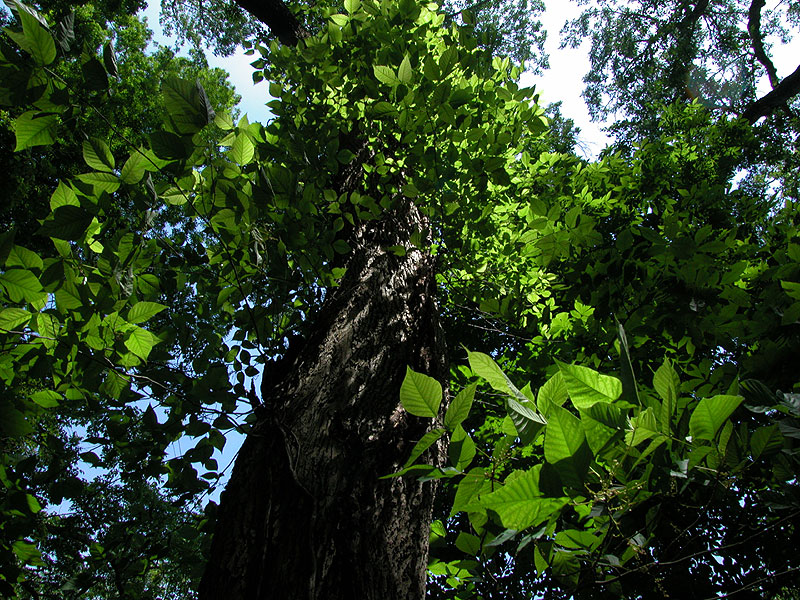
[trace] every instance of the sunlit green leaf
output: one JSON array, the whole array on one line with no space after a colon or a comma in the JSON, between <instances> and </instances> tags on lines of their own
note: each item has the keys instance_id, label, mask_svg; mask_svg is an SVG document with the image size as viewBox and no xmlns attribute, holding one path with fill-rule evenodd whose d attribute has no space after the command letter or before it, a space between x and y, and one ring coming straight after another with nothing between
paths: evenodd
<instances>
[{"instance_id":1,"label":"sunlit green leaf","mask_svg":"<svg viewBox=\"0 0 800 600\"><path fill-rule=\"evenodd\" d=\"M109 147L102 139L92 137L83 142L83 157L88 166L98 171L109 172L113 172L115 165L115 161Z\"/></svg>"},{"instance_id":2,"label":"sunlit green leaf","mask_svg":"<svg viewBox=\"0 0 800 600\"><path fill-rule=\"evenodd\" d=\"M689 425L690 434L697 439L713 440L718 430L744 399L740 396L718 395L710 398L703 398L695 408L690 418Z\"/></svg>"},{"instance_id":3,"label":"sunlit green leaf","mask_svg":"<svg viewBox=\"0 0 800 600\"><path fill-rule=\"evenodd\" d=\"M437 428L426 433L415 445L408 460L405 463L404 468L413 464L428 448L439 440L446 431L443 429Z\"/></svg>"},{"instance_id":4,"label":"sunlit green leaf","mask_svg":"<svg viewBox=\"0 0 800 600\"><path fill-rule=\"evenodd\" d=\"M569 365L556 360L556 362L562 375L572 403L581 411L598 402L611 402L619 398L622 393L622 385L619 379L599 373L590 368L578 365Z\"/></svg>"},{"instance_id":5,"label":"sunlit green leaf","mask_svg":"<svg viewBox=\"0 0 800 600\"><path fill-rule=\"evenodd\" d=\"M476 447L474 442L461 425L457 425L452 433L448 449L451 464L459 470L463 471L467 468L474 458L476 453Z\"/></svg>"},{"instance_id":6,"label":"sunlit green leaf","mask_svg":"<svg viewBox=\"0 0 800 600\"><path fill-rule=\"evenodd\" d=\"M15 151L19 151L28 148L39 145L49 145L54 143L56 130L59 120L57 115L49 113L44 113L37 111L27 111L19 116L14 122L14 128L16 139Z\"/></svg>"},{"instance_id":7,"label":"sunlit green leaf","mask_svg":"<svg viewBox=\"0 0 800 600\"><path fill-rule=\"evenodd\" d=\"M442 388L440 383L431 377L414 371L408 366L407 371L400 390L400 400L405 410L413 415L421 417L434 417L438 414L438 410L442 400Z\"/></svg>"},{"instance_id":8,"label":"sunlit green leaf","mask_svg":"<svg viewBox=\"0 0 800 600\"><path fill-rule=\"evenodd\" d=\"M456 396L450 405L445 415L444 423L446 428L452 431L457 426L463 422L467 417L471 408L478 383L473 383L461 390Z\"/></svg>"},{"instance_id":9,"label":"sunlit green leaf","mask_svg":"<svg viewBox=\"0 0 800 600\"><path fill-rule=\"evenodd\" d=\"M146 301L139 301L128 310L127 321L136 324L144 322L148 320L168 307L154 302Z\"/></svg>"}]
</instances>

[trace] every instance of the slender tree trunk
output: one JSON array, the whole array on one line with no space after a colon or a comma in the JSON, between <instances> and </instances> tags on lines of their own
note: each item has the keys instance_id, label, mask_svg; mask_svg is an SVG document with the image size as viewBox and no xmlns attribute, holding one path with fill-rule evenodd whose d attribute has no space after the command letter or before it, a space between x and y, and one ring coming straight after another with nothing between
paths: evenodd
<instances>
[{"instance_id":1,"label":"slender tree trunk","mask_svg":"<svg viewBox=\"0 0 800 600\"><path fill-rule=\"evenodd\" d=\"M407 365L445 382L446 368L435 303L435 275L432 257L416 249L399 258L383 248L406 244L411 233L425 224L415 206L407 204L378 221L360 224L350 237L353 251L340 287L327 299L288 375L266 392L259 421L244 443L222 500L208 567L200 589L203 600L312 599L423 599L434 484L403 478L379 479L401 468L414 442L422 436L431 423L406 414L399 405L399 390Z\"/></svg>"}]
</instances>

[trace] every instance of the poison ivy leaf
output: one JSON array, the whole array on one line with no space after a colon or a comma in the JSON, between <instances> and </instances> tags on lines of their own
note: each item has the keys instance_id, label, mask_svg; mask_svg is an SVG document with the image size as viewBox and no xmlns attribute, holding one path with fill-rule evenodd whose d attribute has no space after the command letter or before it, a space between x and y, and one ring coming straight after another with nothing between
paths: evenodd
<instances>
[{"instance_id":1,"label":"poison ivy leaf","mask_svg":"<svg viewBox=\"0 0 800 600\"><path fill-rule=\"evenodd\" d=\"M24 327L30 320L33 314L21 308L10 307L12 308L6 308L0 311L0 332L15 330L20 327Z\"/></svg>"},{"instance_id":2,"label":"poison ivy leaf","mask_svg":"<svg viewBox=\"0 0 800 600\"><path fill-rule=\"evenodd\" d=\"M31 394L31 400L44 408L51 408L57 406L61 399L61 395L52 390L41 390Z\"/></svg>"},{"instance_id":3,"label":"poison ivy leaf","mask_svg":"<svg viewBox=\"0 0 800 600\"><path fill-rule=\"evenodd\" d=\"M144 360L147 359L153 347L158 343L159 339L150 332L140 327L134 327L129 333L124 343L126 347L135 355Z\"/></svg>"},{"instance_id":4,"label":"poison ivy leaf","mask_svg":"<svg viewBox=\"0 0 800 600\"><path fill-rule=\"evenodd\" d=\"M125 162L120 173L120 179L125 183L130 185L138 183L142 178L147 170L148 160L141 150L137 150L132 152L128 159Z\"/></svg>"},{"instance_id":5,"label":"poison ivy leaf","mask_svg":"<svg viewBox=\"0 0 800 600\"><path fill-rule=\"evenodd\" d=\"M783 448L784 438L777 424L761 427L754 432L750 440L750 445L752 452L752 458L754 461L763 456L773 454Z\"/></svg>"},{"instance_id":6,"label":"poison ivy leaf","mask_svg":"<svg viewBox=\"0 0 800 600\"><path fill-rule=\"evenodd\" d=\"M411 84L413 77L413 72L408 55L405 55L399 67L397 75L397 79L402 83L407 85Z\"/></svg>"},{"instance_id":7,"label":"poison ivy leaf","mask_svg":"<svg viewBox=\"0 0 800 600\"><path fill-rule=\"evenodd\" d=\"M659 416L660 428L662 433L669 435L671 430L671 423L672 417L675 413L679 394L680 382L678 375L669 361L665 359L664 363L658 368L653 377L653 387L662 399L661 411Z\"/></svg>"},{"instance_id":8,"label":"poison ivy leaf","mask_svg":"<svg viewBox=\"0 0 800 600\"><path fill-rule=\"evenodd\" d=\"M78 240L83 236L92 221L92 215L78 206L70 205L65 205L57 208L43 224L39 231L41 235L64 240Z\"/></svg>"},{"instance_id":9,"label":"poison ivy leaf","mask_svg":"<svg viewBox=\"0 0 800 600\"><path fill-rule=\"evenodd\" d=\"M393 87L399 84L399 81L393 69L388 66L373 65L373 71L377 80Z\"/></svg>"},{"instance_id":10,"label":"poison ivy leaf","mask_svg":"<svg viewBox=\"0 0 800 600\"><path fill-rule=\"evenodd\" d=\"M568 393L562 373L558 371L538 390L537 397L537 408L547 417L551 405L561 407L568 398Z\"/></svg>"},{"instance_id":11,"label":"poison ivy leaf","mask_svg":"<svg viewBox=\"0 0 800 600\"><path fill-rule=\"evenodd\" d=\"M240 132L236 137L228 153L229 156L237 165L244 166L250 163L254 157L255 153L255 146L246 134Z\"/></svg>"},{"instance_id":12,"label":"poison ivy leaf","mask_svg":"<svg viewBox=\"0 0 800 600\"><path fill-rule=\"evenodd\" d=\"M437 428L426 433L415 445L408 460L407 460L403 468L406 468L413 464L428 448L441 438L445 431L444 429Z\"/></svg>"},{"instance_id":13,"label":"poison ivy leaf","mask_svg":"<svg viewBox=\"0 0 800 600\"><path fill-rule=\"evenodd\" d=\"M373 116L377 118L392 117L397 117L399 114L397 110L393 105L389 103L384 101L380 101L373 105L371 111Z\"/></svg>"},{"instance_id":14,"label":"poison ivy leaf","mask_svg":"<svg viewBox=\"0 0 800 600\"><path fill-rule=\"evenodd\" d=\"M50 205L51 210L54 211L61 206L67 205L80 206L80 203L73 189L68 185L62 181L58 185L56 189L51 196Z\"/></svg>"},{"instance_id":15,"label":"poison ivy leaf","mask_svg":"<svg viewBox=\"0 0 800 600\"><path fill-rule=\"evenodd\" d=\"M38 254L19 245L14 245L10 250L5 262L6 267L18 266L39 271L43 269L43 260Z\"/></svg>"},{"instance_id":16,"label":"poison ivy leaf","mask_svg":"<svg viewBox=\"0 0 800 600\"><path fill-rule=\"evenodd\" d=\"M579 410L585 410L592 405L598 402L611 402L619 398L622 393L621 381L613 377L601 374L587 367L576 365L569 365L556 360L556 362L564 378L564 382L572 402Z\"/></svg>"},{"instance_id":17,"label":"poison ivy leaf","mask_svg":"<svg viewBox=\"0 0 800 600\"><path fill-rule=\"evenodd\" d=\"M49 145L54 143L55 139L55 131L58 124L58 116L51 113L45 113L37 111L27 111L19 116L14 122L14 126L16 141L15 151L19 151L28 148L39 145Z\"/></svg>"},{"instance_id":18,"label":"poison ivy leaf","mask_svg":"<svg viewBox=\"0 0 800 600\"><path fill-rule=\"evenodd\" d=\"M480 493L487 481L485 469L481 467L475 467L468 472L460 481L456 489L456 493L451 511L451 516L466 509L466 507L476 502Z\"/></svg>"},{"instance_id":19,"label":"poison ivy leaf","mask_svg":"<svg viewBox=\"0 0 800 600\"><path fill-rule=\"evenodd\" d=\"M627 338L622 324L617 321L619 343L620 345L620 356L622 384L622 393L625 400L634 405L640 405L638 390L633 370Z\"/></svg>"},{"instance_id":20,"label":"poison ivy leaf","mask_svg":"<svg viewBox=\"0 0 800 600\"><path fill-rule=\"evenodd\" d=\"M88 166L97 171L108 172L113 172L115 165L114 158L108 146L103 140L93 137L83 142L83 156L85 161Z\"/></svg>"},{"instance_id":21,"label":"poison ivy leaf","mask_svg":"<svg viewBox=\"0 0 800 600\"><path fill-rule=\"evenodd\" d=\"M103 63L107 73L113 77L117 77L118 75L117 62L110 42L107 42L103 48Z\"/></svg>"},{"instance_id":22,"label":"poison ivy leaf","mask_svg":"<svg viewBox=\"0 0 800 600\"><path fill-rule=\"evenodd\" d=\"M74 11L60 20L55 27L55 40L63 52L68 52L72 44L75 40L74 27Z\"/></svg>"},{"instance_id":23,"label":"poison ivy leaf","mask_svg":"<svg viewBox=\"0 0 800 600\"><path fill-rule=\"evenodd\" d=\"M112 193L118 190L120 185L119 180L115 174L107 172L92 172L78 175L77 178L80 182L93 186L96 194L105 193Z\"/></svg>"},{"instance_id":24,"label":"poison ivy leaf","mask_svg":"<svg viewBox=\"0 0 800 600\"><path fill-rule=\"evenodd\" d=\"M166 308L166 306L154 302L144 301L138 302L129 309L127 317L127 321L134 324L145 322Z\"/></svg>"},{"instance_id":25,"label":"poison ivy leaf","mask_svg":"<svg viewBox=\"0 0 800 600\"><path fill-rule=\"evenodd\" d=\"M37 277L31 272L26 269L10 269L0 274L0 283L7 293L10 300L15 303L24 302L35 304L41 299L43 292L41 284Z\"/></svg>"},{"instance_id":26,"label":"poison ivy leaf","mask_svg":"<svg viewBox=\"0 0 800 600\"><path fill-rule=\"evenodd\" d=\"M13 2L17 10L15 11L20 19L24 36L21 47L32 56L35 62L39 65L44 66L48 65L54 61L56 57L56 51L55 42L52 36L45 26L45 22L31 9L19 2Z\"/></svg>"},{"instance_id":27,"label":"poison ivy leaf","mask_svg":"<svg viewBox=\"0 0 800 600\"><path fill-rule=\"evenodd\" d=\"M690 434L696 439L713 440L718 430L744 399L740 396L718 395L710 398L703 398L695 408L690 418L689 425Z\"/></svg>"},{"instance_id":28,"label":"poison ivy leaf","mask_svg":"<svg viewBox=\"0 0 800 600\"><path fill-rule=\"evenodd\" d=\"M533 441L544 426L546 422L544 418L535 411L533 403L531 402L522 403L512 398L507 398L507 413L513 424L521 443L526 446Z\"/></svg>"},{"instance_id":29,"label":"poison ivy leaf","mask_svg":"<svg viewBox=\"0 0 800 600\"><path fill-rule=\"evenodd\" d=\"M438 381L424 374L418 373L407 367L407 371L400 390L400 398L402 405L406 411L413 415L421 417L436 417L442 398L442 388Z\"/></svg>"},{"instance_id":30,"label":"poison ivy leaf","mask_svg":"<svg viewBox=\"0 0 800 600\"><path fill-rule=\"evenodd\" d=\"M164 81L163 93L168 116L168 123L172 132L182 135L192 135L214 120L215 114L204 89L199 82L192 82L175 77L171 77Z\"/></svg>"},{"instance_id":31,"label":"poison ivy leaf","mask_svg":"<svg viewBox=\"0 0 800 600\"><path fill-rule=\"evenodd\" d=\"M457 425L451 436L448 450L451 464L460 471L465 470L475 457L476 451L476 447L474 442L461 425Z\"/></svg>"},{"instance_id":32,"label":"poison ivy leaf","mask_svg":"<svg viewBox=\"0 0 800 600\"><path fill-rule=\"evenodd\" d=\"M108 75L103 64L95 57L93 57L81 65L81 69L84 79L84 84L87 89L102 92L108 90L109 84L108 79Z\"/></svg>"},{"instance_id":33,"label":"poison ivy leaf","mask_svg":"<svg viewBox=\"0 0 800 600\"><path fill-rule=\"evenodd\" d=\"M149 134L150 147L157 157L168 160L176 160L188 158L191 154L193 150L190 142L183 138L173 133L165 131L160 131Z\"/></svg>"},{"instance_id":34,"label":"poison ivy leaf","mask_svg":"<svg viewBox=\"0 0 800 600\"><path fill-rule=\"evenodd\" d=\"M467 418L472 405L477 386L477 382L469 385L460 391L450 405L445 415L444 422L446 428L452 431Z\"/></svg>"},{"instance_id":35,"label":"poison ivy leaf","mask_svg":"<svg viewBox=\"0 0 800 600\"><path fill-rule=\"evenodd\" d=\"M483 353L477 352L468 352L468 358L470 367L475 374L484 379L496 390L510 395L523 404L527 404L529 401L527 397L519 391L491 357Z\"/></svg>"},{"instance_id":36,"label":"poison ivy leaf","mask_svg":"<svg viewBox=\"0 0 800 600\"><path fill-rule=\"evenodd\" d=\"M565 498L551 498L543 496L538 485L538 477L541 466L536 467L513 478L509 476L510 481L497 491L481 496L479 502L473 502L472 507L494 511L500 517L503 527L520 531L540 524L547 521L560 511L569 499Z\"/></svg>"},{"instance_id":37,"label":"poison ivy leaf","mask_svg":"<svg viewBox=\"0 0 800 600\"><path fill-rule=\"evenodd\" d=\"M475 556L479 554L481 549L481 540L477 536L464 532L460 532L456 539L455 544L456 548L457 548L469 556Z\"/></svg>"},{"instance_id":38,"label":"poison ivy leaf","mask_svg":"<svg viewBox=\"0 0 800 600\"><path fill-rule=\"evenodd\" d=\"M580 420L561 406L553 409L549 414L545 435L544 447L545 459L555 467L559 474L563 483L576 489L582 488L592 457Z\"/></svg>"}]
</instances>

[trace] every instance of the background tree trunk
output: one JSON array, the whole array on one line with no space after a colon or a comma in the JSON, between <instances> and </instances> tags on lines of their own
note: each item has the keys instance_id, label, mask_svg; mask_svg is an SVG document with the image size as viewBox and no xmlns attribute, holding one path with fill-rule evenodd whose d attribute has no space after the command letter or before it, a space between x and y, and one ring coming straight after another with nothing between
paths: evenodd
<instances>
[{"instance_id":1,"label":"background tree trunk","mask_svg":"<svg viewBox=\"0 0 800 600\"><path fill-rule=\"evenodd\" d=\"M410 478L378 479L401 468L413 445L432 423L409 415L399 406L399 389L407 366L446 382L447 367L435 306L435 273L433 257L417 249L400 258L384 250L387 246L408 244L409 235L425 225L416 207L408 203L379 220L358 225L348 240L353 248L342 283L325 302L300 353L283 379L265 390L258 422L246 439L222 499L210 559L201 587L201 598L231 600L273 598L302 599L423 599L429 530L434 492L433 483L421 484Z\"/></svg>"}]
</instances>

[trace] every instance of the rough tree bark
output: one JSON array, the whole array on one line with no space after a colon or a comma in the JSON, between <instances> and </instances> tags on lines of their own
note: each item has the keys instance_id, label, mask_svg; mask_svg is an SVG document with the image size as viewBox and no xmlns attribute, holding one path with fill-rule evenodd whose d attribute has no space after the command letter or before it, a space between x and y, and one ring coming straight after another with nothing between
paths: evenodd
<instances>
[{"instance_id":1,"label":"rough tree bark","mask_svg":"<svg viewBox=\"0 0 800 600\"><path fill-rule=\"evenodd\" d=\"M403 243L420 222L418 212L408 204L393 217L360 226L353 235L354 249L342 286L326 302L289 374L265 395L259 421L245 441L222 499L209 563L201 589L201 599L305 598L420 599L424 597L428 537L434 489L405 478L378 479L399 469L408 456L412 443L424 434L428 424L404 412L397 401L406 365L444 381L446 371L434 304L435 278L431 257L417 250L401 258L384 251L385 246Z\"/></svg>"},{"instance_id":2,"label":"rough tree bark","mask_svg":"<svg viewBox=\"0 0 800 600\"><path fill-rule=\"evenodd\" d=\"M441 381L447 380L447 368L435 302L435 266L432 256L416 249L399 258L384 248L407 244L411 233L425 228L425 219L411 202L403 202L378 221L356 224L348 238L352 249L341 284L331 293L316 316L306 341L283 378L264 387L258 421L242 446L221 503L209 561L200 588L202 600L315 599L420 599L424 598L429 532L434 494L434 485L403 478L379 479L401 468L413 444L430 428L430 421L409 416L399 405L399 389L408 365ZM282 11L263 13L255 15L293 44L303 37L299 24L282 22ZM343 177L342 188L362 178Z\"/></svg>"}]
</instances>

